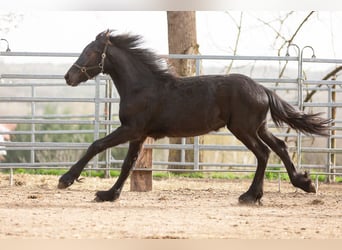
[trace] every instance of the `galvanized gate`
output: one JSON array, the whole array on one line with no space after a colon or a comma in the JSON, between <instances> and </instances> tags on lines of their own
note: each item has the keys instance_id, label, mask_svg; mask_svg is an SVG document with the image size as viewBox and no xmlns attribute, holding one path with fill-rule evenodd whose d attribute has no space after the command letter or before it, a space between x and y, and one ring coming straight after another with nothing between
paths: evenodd
<instances>
[{"instance_id":1,"label":"galvanized gate","mask_svg":"<svg viewBox=\"0 0 342 250\"><path fill-rule=\"evenodd\" d=\"M118 113L119 97L110 79L106 76L99 76L75 88L66 85L62 76L79 54L69 53L47 53L1 52L0 60L0 124L17 124L17 130L8 132L0 131L0 135L11 134L11 141L0 142L0 146L7 151L6 161L0 162L0 169L12 171L19 168L32 169L50 169L69 168L80 156L92 141L104 136L119 126ZM196 60L197 74L222 74L227 72L206 72L206 64L228 65L230 61L234 63L233 71L247 74L262 84L274 90L290 103L307 112L324 112L323 116L334 118L333 128L329 137L309 137L286 128L276 129L270 120L270 127L276 136L287 141L291 153L298 167L308 169L313 173L334 177L341 174L342 165L341 150L341 114L339 110L342 105L341 87L342 81L338 80L342 59L318 59L312 53L308 58L303 55L314 50L308 46L301 49L293 44L289 49L294 56L288 54L280 57L260 56L169 55L170 58ZM153 164L152 171L170 171L169 165L192 166L185 171L228 172L254 172L256 163L253 155L226 130L220 130L209 135L194 138L194 143L188 145L184 138L181 145L169 144L165 138L145 147L153 148ZM87 169L119 169L127 144L108 150L91 161ZM285 172L282 164L277 157L271 157L268 172ZM181 150L181 162L169 162L167 152L171 149ZM185 162L185 151L193 152L193 161Z\"/></svg>"}]
</instances>

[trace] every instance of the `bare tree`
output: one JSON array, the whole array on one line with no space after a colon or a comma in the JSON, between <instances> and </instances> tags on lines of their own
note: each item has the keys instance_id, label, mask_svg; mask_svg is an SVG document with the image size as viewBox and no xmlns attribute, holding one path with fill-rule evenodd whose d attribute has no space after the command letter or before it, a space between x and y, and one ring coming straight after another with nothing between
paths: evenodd
<instances>
[{"instance_id":1,"label":"bare tree","mask_svg":"<svg viewBox=\"0 0 342 250\"><path fill-rule=\"evenodd\" d=\"M4 50L9 51L9 49L10 45L8 44L11 42L6 39L6 36L10 30L17 28L20 23L21 23L23 19L23 16L24 15L20 14L9 12L10 13L6 13L0 14L0 31L1 45L0 49L3 50L3 48L5 48ZM5 47L3 47L3 45L7 46ZM3 43L4 40L4 44Z\"/></svg>"},{"instance_id":2,"label":"bare tree","mask_svg":"<svg viewBox=\"0 0 342 250\"><path fill-rule=\"evenodd\" d=\"M277 50L278 56L280 56L284 48L286 48L291 44L292 44L297 36L315 12L316 11L311 11L306 15L303 18L296 27L296 28L293 33L287 35L283 33L283 28L287 21L290 21L290 17L294 14L294 11L290 11L281 16L277 19L271 21L267 21L260 19L262 18L257 18L258 21L262 23L271 30L275 34L275 38L273 43L274 47L280 40L280 44ZM288 64L286 61L284 65L280 67L279 76L280 79L283 76Z\"/></svg>"},{"instance_id":3,"label":"bare tree","mask_svg":"<svg viewBox=\"0 0 342 250\"><path fill-rule=\"evenodd\" d=\"M167 11L168 34L169 54L198 54L198 50L199 46L197 43L196 20L196 16L194 11ZM195 60L186 60L170 59L170 62L176 74L180 76L187 76L195 74Z\"/></svg>"},{"instance_id":4,"label":"bare tree","mask_svg":"<svg viewBox=\"0 0 342 250\"><path fill-rule=\"evenodd\" d=\"M293 33L287 36L282 33L282 26L286 21L294 12L288 12L284 17L277 20L280 24L276 30L275 26L270 22L266 22L260 19L257 20L264 24L274 32L276 36L274 41L281 40L281 44L278 48L278 55L280 56L283 49L288 47L292 43L294 42L297 36L315 12L311 11L305 15L296 28ZM333 69L324 76L321 80L335 80L338 73L342 70L342 66L338 66ZM308 91L307 90L305 97L303 98L303 102L307 102L312 101L313 97L317 93L317 89ZM279 78L283 77L283 76L288 64L286 61L281 68L280 66ZM329 160L332 164L336 163L336 154L329 154L330 160ZM331 114L333 120L336 118L336 107L332 107ZM336 141L334 137L331 137L331 146L334 147L336 146ZM332 175L327 177L327 181L331 181L334 180L334 176ZM292 156L293 161L297 157L297 153L293 151ZM290 133L290 128L286 129L286 134ZM335 102L335 93L334 91L332 98ZM318 84L317 88L324 86L323 84ZM336 131L332 129L332 135L335 135ZM285 141L289 141L289 137L285 137ZM336 88L336 85L332 85L332 89ZM297 144L297 140L293 143ZM334 126L334 121L331 126ZM305 72L303 72L304 76L305 78ZM313 138L312 143L315 142Z\"/></svg>"},{"instance_id":5,"label":"bare tree","mask_svg":"<svg viewBox=\"0 0 342 250\"><path fill-rule=\"evenodd\" d=\"M233 48L231 48L232 51L234 56L237 55L238 47L240 39L240 37L242 30L243 16L243 12L240 12L239 20L237 20L228 12L225 13L231 18L234 23L236 27L236 36L235 43ZM228 74L231 70L234 62L233 59L227 67L225 71L227 72Z\"/></svg>"},{"instance_id":6,"label":"bare tree","mask_svg":"<svg viewBox=\"0 0 342 250\"><path fill-rule=\"evenodd\" d=\"M4 36L5 35L12 29L13 29L17 28L22 21L24 17L23 14L13 13L14 12L10 12L6 13L0 14L0 36Z\"/></svg>"},{"instance_id":7,"label":"bare tree","mask_svg":"<svg viewBox=\"0 0 342 250\"><path fill-rule=\"evenodd\" d=\"M196 21L196 15L195 11L167 11L168 34L169 54L198 54L199 45L197 44ZM181 77L187 76L191 76L195 75L196 71L196 67L195 60L183 59L185 60L174 59L170 59L170 63L173 69L174 73ZM181 162L181 152L178 150L169 150L169 162ZM187 151L185 157L187 162L193 161L193 151ZM170 144L181 144L181 138L170 138ZM179 166L169 165L169 169L175 169L179 168ZM187 138L187 143L193 143L193 138ZM180 167L184 169L184 166Z\"/></svg>"}]
</instances>

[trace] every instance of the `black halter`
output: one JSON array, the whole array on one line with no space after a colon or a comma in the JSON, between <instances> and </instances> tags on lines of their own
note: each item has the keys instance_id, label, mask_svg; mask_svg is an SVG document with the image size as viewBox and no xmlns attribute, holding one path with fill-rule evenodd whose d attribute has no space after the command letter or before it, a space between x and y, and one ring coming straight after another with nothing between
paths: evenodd
<instances>
[{"instance_id":1,"label":"black halter","mask_svg":"<svg viewBox=\"0 0 342 250\"><path fill-rule=\"evenodd\" d=\"M74 66L78 68L83 73L87 76L88 80L89 79L93 78L87 73L88 70L97 69L97 68L101 69L101 73L103 73L104 69L104 62L106 55L106 53L109 42L108 41L105 45L104 49L101 55L101 61L98 65L92 66L87 66L89 67L83 66L81 66L76 63L74 63Z\"/></svg>"}]
</instances>

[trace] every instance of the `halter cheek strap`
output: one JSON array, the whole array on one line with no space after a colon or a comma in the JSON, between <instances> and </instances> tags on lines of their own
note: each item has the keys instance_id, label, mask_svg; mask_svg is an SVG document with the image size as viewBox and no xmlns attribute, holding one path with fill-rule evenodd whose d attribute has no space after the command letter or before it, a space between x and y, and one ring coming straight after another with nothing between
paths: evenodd
<instances>
[{"instance_id":1,"label":"halter cheek strap","mask_svg":"<svg viewBox=\"0 0 342 250\"><path fill-rule=\"evenodd\" d=\"M83 67L75 63L74 62L74 66L80 69L80 71L86 75L88 79L91 79L92 78L88 73L87 71L90 70L100 68L102 69L103 68L99 66L101 65L87 67L83 66Z\"/></svg>"},{"instance_id":2,"label":"halter cheek strap","mask_svg":"<svg viewBox=\"0 0 342 250\"><path fill-rule=\"evenodd\" d=\"M94 66L90 66L86 67L87 66L81 66L76 63L72 64L76 67L83 73L87 76L88 80L92 78L88 73L87 71L95 69L101 69L101 73L105 72L104 71L104 61L106 57L106 53L107 49L109 43L107 42L105 46L102 54L101 55L101 62Z\"/></svg>"}]
</instances>

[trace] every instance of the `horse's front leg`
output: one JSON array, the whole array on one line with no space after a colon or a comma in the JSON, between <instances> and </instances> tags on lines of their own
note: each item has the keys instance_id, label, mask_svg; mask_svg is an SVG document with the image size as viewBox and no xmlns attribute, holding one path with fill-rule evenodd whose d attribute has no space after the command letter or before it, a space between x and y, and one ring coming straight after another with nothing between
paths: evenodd
<instances>
[{"instance_id":1,"label":"horse's front leg","mask_svg":"<svg viewBox=\"0 0 342 250\"><path fill-rule=\"evenodd\" d=\"M122 166L122 169L118 179L112 188L106 191L97 191L95 201L101 202L104 201L114 201L119 198L122 189L125 182L128 177L133 166L138 156L140 150L145 139L146 138L143 138L138 140L130 142L128 151L126 157Z\"/></svg>"},{"instance_id":2,"label":"horse's front leg","mask_svg":"<svg viewBox=\"0 0 342 250\"><path fill-rule=\"evenodd\" d=\"M107 136L96 141L91 144L83 157L69 169L70 170L60 177L58 185L58 188L62 189L66 188L70 186L77 180L87 163L97 154L109 148L126 142L132 139L134 139L132 131L129 127L121 126Z\"/></svg>"}]
</instances>

